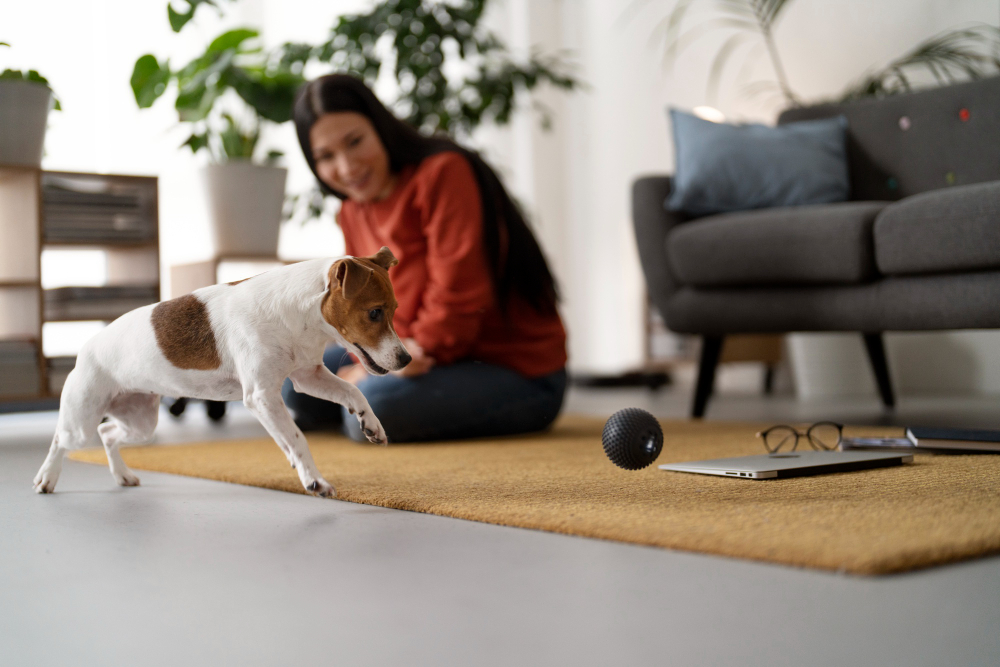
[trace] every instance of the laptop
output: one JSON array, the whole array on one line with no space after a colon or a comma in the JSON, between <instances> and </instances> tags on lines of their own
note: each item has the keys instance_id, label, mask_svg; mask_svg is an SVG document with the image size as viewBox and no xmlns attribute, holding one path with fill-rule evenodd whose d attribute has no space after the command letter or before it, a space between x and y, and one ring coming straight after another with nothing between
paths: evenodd
<instances>
[{"instance_id":1,"label":"laptop","mask_svg":"<svg viewBox=\"0 0 1000 667\"><path fill-rule=\"evenodd\" d=\"M744 479L767 479L793 477L894 466L913 461L913 454L894 452L855 451L796 451L793 452L667 464L658 466L663 470L714 475Z\"/></svg>"}]
</instances>

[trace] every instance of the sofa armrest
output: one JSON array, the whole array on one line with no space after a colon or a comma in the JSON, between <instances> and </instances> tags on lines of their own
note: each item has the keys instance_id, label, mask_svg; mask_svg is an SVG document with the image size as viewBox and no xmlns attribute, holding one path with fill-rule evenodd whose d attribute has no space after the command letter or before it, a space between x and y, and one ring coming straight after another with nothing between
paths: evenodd
<instances>
[{"instance_id":1,"label":"sofa armrest","mask_svg":"<svg viewBox=\"0 0 1000 667\"><path fill-rule=\"evenodd\" d=\"M640 260L651 299L663 317L667 319L667 303L680 284L670 270L665 239L672 228L686 221L690 217L666 210L664 203L671 191L672 181L670 176L658 175L638 178L632 184L632 218Z\"/></svg>"}]
</instances>

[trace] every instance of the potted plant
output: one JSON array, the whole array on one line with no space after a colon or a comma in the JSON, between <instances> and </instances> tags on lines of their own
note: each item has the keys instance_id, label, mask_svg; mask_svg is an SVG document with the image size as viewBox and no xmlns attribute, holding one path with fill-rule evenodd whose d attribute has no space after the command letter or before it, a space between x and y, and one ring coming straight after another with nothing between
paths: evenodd
<instances>
[{"instance_id":1,"label":"potted plant","mask_svg":"<svg viewBox=\"0 0 1000 667\"><path fill-rule=\"evenodd\" d=\"M0 164L40 167L43 154L48 113L50 108L61 108L46 79L34 70L24 71L7 69L0 73ZM8 43L0 42L0 47L10 47Z\"/></svg>"},{"instance_id":2,"label":"potted plant","mask_svg":"<svg viewBox=\"0 0 1000 667\"><path fill-rule=\"evenodd\" d=\"M131 84L139 108L149 108L173 83L178 91L175 104L180 122L190 124L192 134L182 143L195 153L206 152L211 163L202 170L209 203L217 256L276 256L282 215L287 170L274 164L282 153L261 150L258 143L264 122L282 123L290 120L294 94L303 81L301 76L263 52L256 42L259 36L256 30L242 28L225 32L210 43L204 53L179 69L173 69L168 60L161 62L148 53L135 62Z\"/></svg>"}]
</instances>

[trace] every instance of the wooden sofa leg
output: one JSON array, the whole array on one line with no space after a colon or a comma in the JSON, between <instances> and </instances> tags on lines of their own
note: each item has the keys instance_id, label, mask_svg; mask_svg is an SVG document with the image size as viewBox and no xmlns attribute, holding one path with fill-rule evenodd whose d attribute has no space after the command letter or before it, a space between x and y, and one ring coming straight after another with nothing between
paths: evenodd
<instances>
[{"instance_id":1,"label":"wooden sofa leg","mask_svg":"<svg viewBox=\"0 0 1000 667\"><path fill-rule=\"evenodd\" d=\"M724 338L723 336L703 336L702 347L696 390L691 414L694 419L703 417L708 400L712 393L717 366Z\"/></svg>"},{"instance_id":2,"label":"wooden sofa leg","mask_svg":"<svg viewBox=\"0 0 1000 667\"><path fill-rule=\"evenodd\" d=\"M882 334L878 333L867 333L863 335L866 348L876 379L883 404L888 408L893 408L895 404L894 394L889 373Z\"/></svg>"}]
</instances>

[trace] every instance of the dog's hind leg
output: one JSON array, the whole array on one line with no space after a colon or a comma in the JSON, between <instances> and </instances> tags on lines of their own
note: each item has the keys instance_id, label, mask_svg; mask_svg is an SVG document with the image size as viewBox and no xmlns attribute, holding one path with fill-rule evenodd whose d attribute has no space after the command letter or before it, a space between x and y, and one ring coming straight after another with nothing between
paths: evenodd
<instances>
[{"instance_id":1,"label":"dog's hind leg","mask_svg":"<svg viewBox=\"0 0 1000 667\"><path fill-rule=\"evenodd\" d=\"M120 394L113 399L108 409L108 415L112 419L100 425L98 431L105 448L111 473L119 486L139 486L140 479L128 468L121 456L119 449L119 444L146 444L151 441L158 421L159 396L152 394Z\"/></svg>"},{"instance_id":2,"label":"dog's hind leg","mask_svg":"<svg viewBox=\"0 0 1000 667\"><path fill-rule=\"evenodd\" d=\"M83 378L84 371L74 369L67 378L62 395L59 416L56 431L47 457L33 480L33 485L35 493L52 493L60 476L63 457L68 450L77 449L90 445L97 434L97 429L107 404L107 396L100 388L89 385Z\"/></svg>"}]
</instances>

